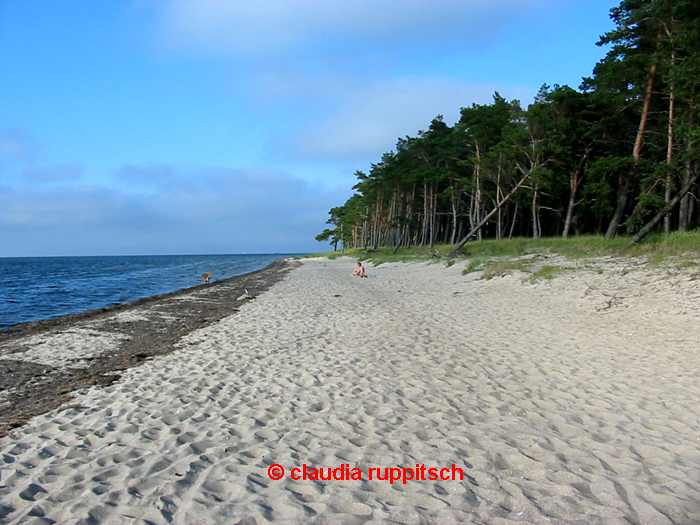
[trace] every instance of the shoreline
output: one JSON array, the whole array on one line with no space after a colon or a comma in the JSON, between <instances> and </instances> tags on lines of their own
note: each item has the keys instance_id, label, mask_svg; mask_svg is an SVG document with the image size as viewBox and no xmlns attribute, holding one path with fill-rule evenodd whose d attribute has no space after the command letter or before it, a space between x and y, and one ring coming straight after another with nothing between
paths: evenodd
<instances>
[{"instance_id":1,"label":"shoreline","mask_svg":"<svg viewBox=\"0 0 700 525\"><path fill-rule=\"evenodd\" d=\"M280 280L296 263L286 259L279 259L262 269L216 281L208 285L202 284L125 303L49 319L16 325L0 332L0 437L37 415L54 409L67 402L74 391L96 385L105 386L120 378L119 372L140 364L151 357L172 352L179 340L193 330L207 326L235 313L245 301L252 299ZM73 362L53 362L46 354L33 359L8 359L8 355L20 357L39 345L52 346L48 351L63 352L61 334L81 333L85 337L98 340L96 347L77 355Z\"/></svg>"},{"instance_id":2,"label":"shoreline","mask_svg":"<svg viewBox=\"0 0 700 525\"><path fill-rule=\"evenodd\" d=\"M698 339L700 332L700 289L692 270L660 271L629 260L607 258L574 263L552 280L532 281L519 272L483 281L478 273L462 274L462 265L386 263L376 267L366 263L369 279L352 278L354 259L303 259L264 294L242 304L237 314L192 331L178 340L174 350L123 372L119 382L77 391L69 405L36 417L0 440L0 517L15 525L34 518L50 522L139 523L256 524L319 523L380 524L478 523L486 525L551 524L659 525L700 523L700 397ZM81 332L65 340L70 345L96 338Z\"/></svg>"},{"instance_id":3,"label":"shoreline","mask_svg":"<svg viewBox=\"0 0 700 525\"><path fill-rule=\"evenodd\" d=\"M46 329L56 328L84 320L93 319L103 314L110 314L140 306L144 306L174 297L190 293L210 287L219 285L247 275L265 271L277 264L291 261L292 259L282 258L274 261L263 268L254 271L218 279L208 284L198 284L163 293L137 299L130 301L82 311L13 325L0 329L0 338L5 334L37 332Z\"/></svg>"}]
</instances>

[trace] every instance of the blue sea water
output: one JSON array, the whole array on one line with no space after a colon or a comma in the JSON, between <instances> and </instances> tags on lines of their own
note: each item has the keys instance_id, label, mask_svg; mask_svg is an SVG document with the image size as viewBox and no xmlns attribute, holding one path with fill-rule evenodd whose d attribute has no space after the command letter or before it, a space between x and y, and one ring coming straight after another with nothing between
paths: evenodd
<instances>
[{"instance_id":1,"label":"blue sea water","mask_svg":"<svg viewBox=\"0 0 700 525\"><path fill-rule=\"evenodd\" d=\"M61 316L133 301L143 298L202 284L202 274L212 269L212 282L261 269L278 259L299 254L247 254L243 255L117 256L9 258L0 258L0 330L18 324Z\"/></svg>"}]
</instances>

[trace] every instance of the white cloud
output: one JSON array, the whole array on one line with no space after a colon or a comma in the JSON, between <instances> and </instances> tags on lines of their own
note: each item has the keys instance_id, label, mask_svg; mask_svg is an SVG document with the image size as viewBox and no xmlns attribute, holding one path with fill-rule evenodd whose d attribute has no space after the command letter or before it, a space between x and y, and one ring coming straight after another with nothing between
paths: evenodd
<instances>
[{"instance_id":1,"label":"white cloud","mask_svg":"<svg viewBox=\"0 0 700 525\"><path fill-rule=\"evenodd\" d=\"M38 156L40 148L31 133L23 129L15 128L6 131L0 135L0 164L10 161L23 161L32 160Z\"/></svg>"},{"instance_id":2,"label":"white cloud","mask_svg":"<svg viewBox=\"0 0 700 525\"><path fill-rule=\"evenodd\" d=\"M376 162L383 153L393 149L398 139L407 135L414 136L422 129L427 129L433 118L441 114L449 125L459 120L461 107L469 106L473 103L490 103L496 90L509 99L528 96L531 91L527 88L510 87L504 90L492 85L473 85L451 79L404 77L396 78L376 79L346 93L344 98L318 120L307 122L308 126L288 140L283 149L294 155L304 158L318 160L340 160L363 159ZM270 150L275 150L284 139L279 139Z\"/></svg>"},{"instance_id":3,"label":"white cloud","mask_svg":"<svg viewBox=\"0 0 700 525\"><path fill-rule=\"evenodd\" d=\"M175 174L172 166L164 165L150 165L146 166L126 165L117 170L116 175L116 180L119 184L123 184L133 190L149 191L153 192L175 180Z\"/></svg>"},{"instance_id":4,"label":"white cloud","mask_svg":"<svg viewBox=\"0 0 700 525\"><path fill-rule=\"evenodd\" d=\"M313 238L324 229L328 210L348 197L343 190L321 190L281 172L267 171L218 170L202 168L171 179L151 193L115 190L97 186L78 185L53 188L15 188L7 186L0 187L0 224L2 256L117 254L281 252L310 251L318 249Z\"/></svg>"},{"instance_id":5,"label":"white cloud","mask_svg":"<svg viewBox=\"0 0 700 525\"><path fill-rule=\"evenodd\" d=\"M479 84L469 79L471 67L465 54L489 45L507 24L554 0L332 0L166 0L158 5L158 32L165 46L179 53L211 54L236 59L220 62L228 71L229 88L243 101L251 119L267 123L266 155L298 160L370 162L395 145L397 139L426 128L434 117L442 113L448 122L457 120L460 107L489 102L496 89L509 98L530 97L532 87ZM429 71L431 61L443 60L464 65L451 79ZM417 71L411 77L401 71Z\"/></svg>"},{"instance_id":6,"label":"white cloud","mask_svg":"<svg viewBox=\"0 0 700 525\"><path fill-rule=\"evenodd\" d=\"M360 47L380 44L405 45L412 42L441 41L454 38L476 42L497 32L506 22L546 0L404 0L400 1L358 0L200 0L170 0L160 4L160 35L165 44L174 48L250 57L286 54L325 42L325 48L349 46Z\"/></svg>"},{"instance_id":7,"label":"white cloud","mask_svg":"<svg viewBox=\"0 0 700 525\"><path fill-rule=\"evenodd\" d=\"M45 168L28 168L23 173L24 178L32 182L47 183L71 181L79 179L84 171L84 166L76 164L62 165Z\"/></svg>"}]
</instances>

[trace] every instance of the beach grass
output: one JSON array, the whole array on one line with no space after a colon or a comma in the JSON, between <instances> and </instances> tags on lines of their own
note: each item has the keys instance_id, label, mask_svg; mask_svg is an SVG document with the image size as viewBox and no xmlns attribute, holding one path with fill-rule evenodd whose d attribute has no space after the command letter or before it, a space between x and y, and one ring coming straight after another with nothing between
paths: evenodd
<instances>
[{"instance_id":1,"label":"beach grass","mask_svg":"<svg viewBox=\"0 0 700 525\"><path fill-rule=\"evenodd\" d=\"M691 231L649 235L642 243L629 247L630 237L620 236L610 240L598 235L577 236L564 239L560 237L540 238L517 238L468 242L457 257L449 256L453 245L438 245L432 248L424 246L401 247L397 250L393 247L380 247L376 249L366 249L358 248L313 254L308 257L322 257L333 259L340 257L353 257L377 266L388 262L435 261L451 265L458 261L467 262L463 273L482 272L482 278L488 279L514 271L532 272L530 280L552 279L566 269L555 265L545 265L531 270L539 255L545 257L561 255L569 259L582 259L605 256L642 257L652 266L688 267L697 266L700 255L700 229Z\"/></svg>"},{"instance_id":2,"label":"beach grass","mask_svg":"<svg viewBox=\"0 0 700 525\"><path fill-rule=\"evenodd\" d=\"M553 279L568 268L556 265L545 265L533 272L529 279L530 282L535 282L540 279L549 280Z\"/></svg>"},{"instance_id":3,"label":"beach grass","mask_svg":"<svg viewBox=\"0 0 700 525\"><path fill-rule=\"evenodd\" d=\"M25 332L0 341L0 354L9 357L0 378L13 381L0 405L12 419L0 415L0 452L2 524L68 522L121 523L134 514L147 523L304 523L315 517L338 523L382 522L407 523L416 515L426 522L483 523L517 515L503 510L513 493L547 494L545 511L526 497L516 502L519 513L533 523L625 522L625 516L642 516L645 523L669 523L669 508L676 523L697 523L697 423L700 418L697 339L697 280L665 278L665 273L619 257L574 260L530 252L513 259L480 255L434 263L382 265L376 279L357 280L350 275L356 259L309 259L268 269L261 283L259 272L137 306ZM491 281L459 275L470 264L495 264ZM445 501L438 505L427 467L453 472L440 482ZM408 478L407 451L425 466L425 475ZM604 491L613 485L653 495L659 509L621 489ZM251 304L234 304L231 298L262 285ZM294 474L323 470L332 484ZM26 410L30 400L42 414L27 422ZM407 485L387 475L394 468L405 476ZM606 485L591 498L591 480ZM466 450L462 436L483 444ZM363 470L357 479L334 473ZM119 349L104 349L120 333ZM87 376L95 377L96 384L77 383ZM132 358L133 368L115 379ZM539 476L543 468L560 476ZM648 476L649 458L653 458L653 476ZM590 265L585 272L567 270ZM603 261L604 276L595 272Z\"/></svg>"},{"instance_id":4,"label":"beach grass","mask_svg":"<svg viewBox=\"0 0 700 525\"><path fill-rule=\"evenodd\" d=\"M494 261L487 263L482 272L481 278L484 279L489 280L495 277L500 277L512 271L528 271L532 263L530 260L516 259L517 260Z\"/></svg>"}]
</instances>

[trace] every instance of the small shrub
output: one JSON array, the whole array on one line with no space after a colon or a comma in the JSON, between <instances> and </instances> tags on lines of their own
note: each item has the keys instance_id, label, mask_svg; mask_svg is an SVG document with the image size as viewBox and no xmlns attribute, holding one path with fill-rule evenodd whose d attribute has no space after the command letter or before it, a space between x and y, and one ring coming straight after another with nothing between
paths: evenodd
<instances>
[{"instance_id":1,"label":"small shrub","mask_svg":"<svg viewBox=\"0 0 700 525\"><path fill-rule=\"evenodd\" d=\"M487 263L484 259L475 258L470 260L470 261L466 268L462 270L462 275L466 275L473 272L482 271L485 267Z\"/></svg>"},{"instance_id":2,"label":"small shrub","mask_svg":"<svg viewBox=\"0 0 700 525\"><path fill-rule=\"evenodd\" d=\"M522 260L491 262L483 271L481 278L484 279L489 280L495 277L499 277L505 275L511 271L527 271L532 263L530 260Z\"/></svg>"},{"instance_id":3,"label":"small shrub","mask_svg":"<svg viewBox=\"0 0 700 525\"><path fill-rule=\"evenodd\" d=\"M563 267L550 265L545 265L533 273L530 277L529 282L533 283L540 279L544 279L549 280L553 279L565 269Z\"/></svg>"}]
</instances>

